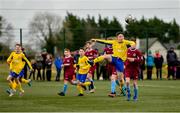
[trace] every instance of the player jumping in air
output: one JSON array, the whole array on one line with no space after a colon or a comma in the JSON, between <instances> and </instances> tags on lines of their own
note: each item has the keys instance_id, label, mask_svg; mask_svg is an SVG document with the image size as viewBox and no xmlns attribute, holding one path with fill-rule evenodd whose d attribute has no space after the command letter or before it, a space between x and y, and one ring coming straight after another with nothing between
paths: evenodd
<instances>
[{"instance_id":1,"label":"player jumping in air","mask_svg":"<svg viewBox=\"0 0 180 113\"><path fill-rule=\"evenodd\" d=\"M95 41L108 44L111 44L113 49L113 54L111 55L104 55L100 56L93 60L92 64L99 62L105 59L109 60L108 61L113 63L113 64L116 68L117 73L119 81L120 81L120 86L121 88L119 89L124 89L124 73L123 75L124 67L124 62L126 61L127 55L127 45L133 45L134 43L133 41L129 41L124 39L124 35L118 32L116 35L116 39L112 40L93 39L91 40ZM116 94L116 90L115 92L116 84L116 77L113 77L112 75L111 80L111 93L107 96L114 97Z\"/></svg>"}]
</instances>

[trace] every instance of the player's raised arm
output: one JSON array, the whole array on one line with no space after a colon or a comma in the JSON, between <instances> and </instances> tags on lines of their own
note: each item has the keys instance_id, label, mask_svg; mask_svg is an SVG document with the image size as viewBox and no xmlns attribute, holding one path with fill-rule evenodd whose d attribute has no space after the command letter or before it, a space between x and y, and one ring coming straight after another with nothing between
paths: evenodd
<instances>
[{"instance_id":1,"label":"player's raised arm","mask_svg":"<svg viewBox=\"0 0 180 113\"><path fill-rule=\"evenodd\" d=\"M92 39L91 41L99 42L99 43L112 44L113 42L113 40L109 40L99 39Z\"/></svg>"}]
</instances>

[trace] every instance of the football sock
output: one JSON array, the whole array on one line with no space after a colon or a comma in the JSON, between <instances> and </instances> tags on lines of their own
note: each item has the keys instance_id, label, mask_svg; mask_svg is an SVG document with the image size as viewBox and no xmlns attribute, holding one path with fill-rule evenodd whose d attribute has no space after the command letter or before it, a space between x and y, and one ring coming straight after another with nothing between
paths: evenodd
<instances>
[{"instance_id":1,"label":"football sock","mask_svg":"<svg viewBox=\"0 0 180 113\"><path fill-rule=\"evenodd\" d=\"M112 81L111 82L111 92L114 93L115 93L116 86L116 82L114 80Z\"/></svg>"},{"instance_id":2,"label":"football sock","mask_svg":"<svg viewBox=\"0 0 180 113\"><path fill-rule=\"evenodd\" d=\"M21 92L25 92L24 91L22 88L21 83L17 84L18 87Z\"/></svg>"},{"instance_id":3,"label":"football sock","mask_svg":"<svg viewBox=\"0 0 180 113\"><path fill-rule=\"evenodd\" d=\"M129 101L131 96L130 89L130 85L131 84L127 83L127 100Z\"/></svg>"},{"instance_id":4,"label":"football sock","mask_svg":"<svg viewBox=\"0 0 180 113\"><path fill-rule=\"evenodd\" d=\"M94 59L94 63L100 62L100 61L104 60L104 57L102 56L100 56Z\"/></svg>"},{"instance_id":5,"label":"football sock","mask_svg":"<svg viewBox=\"0 0 180 113\"><path fill-rule=\"evenodd\" d=\"M127 84L127 93L130 94L130 86L131 85Z\"/></svg>"},{"instance_id":6,"label":"football sock","mask_svg":"<svg viewBox=\"0 0 180 113\"><path fill-rule=\"evenodd\" d=\"M29 81L23 78L21 78L22 83L23 83L27 84Z\"/></svg>"},{"instance_id":7,"label":"football sock","mask_svg":"<svg viewBox=\"0 0 180 113\"><path fill-rule=\"evenodd\" d=\"M79 85L77 85L77 89L78 89L80 94L83 94L83 90L81 86Z\"/></svg>"},{"instance_id":8,"label":"football sock","mask_svg":"<svg viewBox=\"0 0 180 113\"><path fill-rule=\"evenodd\" d=\"M138 88L135 84L134 86L134 98L137 98L138 94Z\"/></svg>"},{"instance_id":9,"label":"football sock","mask_svg":"<svg viewBox=\"0 0 180 113\"><path fill-rule=\"evenodd\" d=\"M92 83L90 82L87 82L83 83L84 86L88 86Z\"/></svg>"},{"instance_id":10,"label":"football sock","mask_svg":"<svg viewBox=\"0 0 180 113\"><path fill-rule=\"evenodd\" d=\"M16 90L17 85L15 81L14 81L10 83L9 84L9 85L12 90Z\"/></svg>"},{"instance_id":11,"label":"football sock","mask_svg":"<svg viewBox=\"0 0 180 113\"><path fill-rule=\"evenodd\" d=\"M68 85L66 84L64 84L63 91L64 95L66 93Z\"/></svg>"}]
</instances>

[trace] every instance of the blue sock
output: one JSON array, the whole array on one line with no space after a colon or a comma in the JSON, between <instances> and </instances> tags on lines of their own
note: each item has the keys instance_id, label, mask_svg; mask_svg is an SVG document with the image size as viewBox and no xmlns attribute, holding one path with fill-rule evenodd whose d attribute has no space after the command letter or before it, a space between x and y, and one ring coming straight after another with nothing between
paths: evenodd
<instances>
[{"instance_id":1,"label":"blue sock","mask_svg":"<svg viewBox=\"0 0 180 113\"><path fill-rule=\"evenodd\" d=\"M134 98L137 98L138 94L138 90L136 86L134 84Z\"/></svg>"},{"instance_id":2,"label":"blue sock","mask_svg":"<svg viewBox=\"0 0 180 113\"><path fill-rule=\"evenodd\" d=\"M68 85L66 84L64 84L63 93L66 93Z\"/></svg>"},{"instance_id":3,"label":"blue sock","mask_svg":"<svg viewBox=\"0 0 180 113\"><path fill-rule=\"evenodd\" d=\"M131 86L127 85L127 93L130 94L130 87Z\"/></svg>"},{"instance_id":4,"label":"blue sock","mask_svg":"<svg viewBox=\"0 0 180 113\"><path fill-rule=\"evenodd\" d=\"M127 85L127 100L129 101L131 97L130 90L130 85Z\"/></svg>"},{"instance_id":5,"label":"blue sock","mask_svg":"<svg viewBox=\"0 0 180 113\"><path fill-rule=\"evenodd\" d=\"M111 92L114 93L115 93L116 86L116 82L115 81L111 81Z\"/></svg>"}]
</instances>

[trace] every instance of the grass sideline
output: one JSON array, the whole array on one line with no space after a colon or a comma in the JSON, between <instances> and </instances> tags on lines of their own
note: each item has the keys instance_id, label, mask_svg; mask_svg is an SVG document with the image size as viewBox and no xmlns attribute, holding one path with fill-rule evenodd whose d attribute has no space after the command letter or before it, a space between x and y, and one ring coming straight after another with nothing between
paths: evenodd
<instances>
[{"instance_id":1,"label":"grass sideline","mask_svg":"<svg viewBox=\"0 0 180 113\"><path fill-rule=\"evenodd\" d=\"M5 90L8 86L7 81L6 83L6 78L8 74L8 69L7 65L1 64L0 65L0 105L0 112L176 112L180 111L180 80L154 80L150 81L146 80L142 81L139 81L139 98L137 102L131 101L127 102L125 97L118 96L114 98L111 98L107 96L110 90L110 81L96 81L96 92L93 94L87 94L83 97L78 97L76 96L78 93L75 86L68 86L68 91L66 97L61 97L56 94L63 86L62 80L61 82L47 82L33 81L32 87L28 87L28 85L23 85L25 90L25 94L23 97L19 97L18 94L10 97L6 94ZM131 89L133 92L132 88Z\"/></svg>"}]
</instances>

